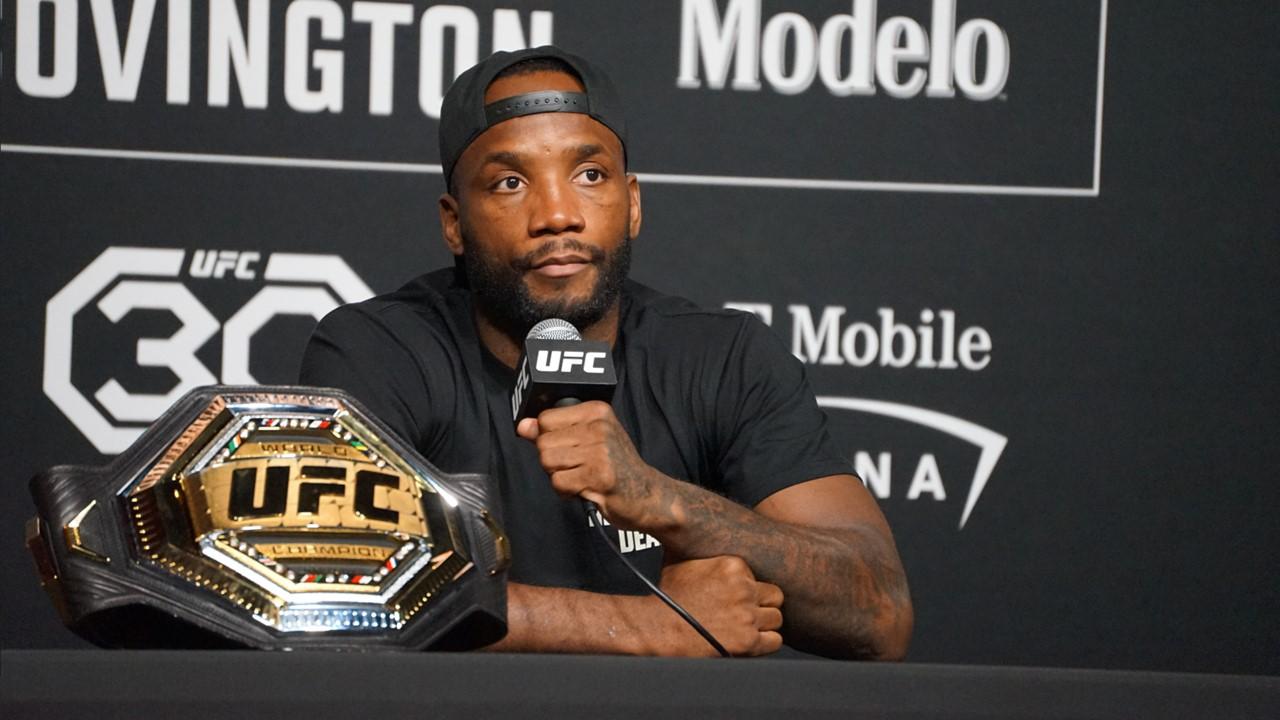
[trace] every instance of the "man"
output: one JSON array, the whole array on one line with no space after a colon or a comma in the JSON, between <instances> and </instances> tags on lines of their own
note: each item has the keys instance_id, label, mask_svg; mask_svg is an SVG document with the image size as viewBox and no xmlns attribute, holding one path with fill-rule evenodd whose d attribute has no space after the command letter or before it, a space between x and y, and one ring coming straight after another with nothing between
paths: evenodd
<instances>
[{"instance_id":1,"label":"man","mask_svg":"<svg viewBox=\"0 0 1280 720\"><path fill-rule=\"evenodd\" d=\"M321 322L303 359L301 382L346 388L443 470L491 473L499 483L514 558L509 575L509 633L496 649L711 656L712 648L640 585L602 543L576 496L593 502L632 559L736 655L770 654L783 644L831 656L896 659L904 655L914 620L905 579L888 526L874 502L833 446L800 365L764 325L748 314L704 310L626 280L631 247L642 220L638 180L626 172L625 126L612 87L597 67L554 47L491 55L457 79L442 103L440 146L448 192L438 200L442 231L457 267L420 276L399 291L335 311ZM512 427L509 400L524 337L534 322L553 317L573 322L585 338L612 344L619 383L612 405L594 401L547 411Z\"/></svg>"}]
</instances>

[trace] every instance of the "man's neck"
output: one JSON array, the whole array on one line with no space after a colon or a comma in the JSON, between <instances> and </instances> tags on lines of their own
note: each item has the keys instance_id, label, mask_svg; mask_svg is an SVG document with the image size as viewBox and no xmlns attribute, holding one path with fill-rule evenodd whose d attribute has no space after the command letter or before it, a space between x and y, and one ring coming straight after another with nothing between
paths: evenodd
<instances>
[{"instance_id":1,"label":"man's neck","mask_svg":"<svg viewBox=\"0 0 1280 720\"><path fill-rule=\"evenodd\" d=\"M515 368L523 351L524 338L515 338L500 329L489 320L477 306L473 315L478 337L487 349L504 365L510 368ZM612 346L617 338L620 312L620 301L616 301L599 321L589 326L579 328L584 340L603 341Z\"/></svg>"}]
</instances>

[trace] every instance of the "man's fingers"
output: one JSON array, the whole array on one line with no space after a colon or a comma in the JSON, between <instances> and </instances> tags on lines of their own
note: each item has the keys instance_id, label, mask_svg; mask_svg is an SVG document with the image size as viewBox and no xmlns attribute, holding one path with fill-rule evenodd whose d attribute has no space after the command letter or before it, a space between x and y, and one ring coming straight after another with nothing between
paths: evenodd
<instances>
[{"instance_id":1,"label":"man's fingers","mask_svg":"<svg viewBox=\"0 0 1280 720\"><path fill-rule=\"evenodd\" d=\"M783 616L780 610L775 607L761 607L757 609L757 629L763 631L775 631L781 628L783 620Z\"/></svg>"},{"instance_id":2,"label":"man's fingers","mask_svg":"<svg viewBox=\"0 0 1280 720\"><path fill-rule=\"evenodd\" d=\"M575 468L583 465L586 459L585 453L575 446L570 445L558 447L539 448L539 457L542 467L549 473Z\"/></svg>"},{"instance_id":3,"label":"man's fingers","mask_svg":"<svg viewBox=\"0 0 1280 720\"><path fill-rule=\"evenodd\" d=\"M595 422L613 418L612 407L598 400L577 405L550 409L544 411L535 418L524 418L517 424L516 431L517 435L527 440L537 441L540 448L551 444L580 444L584 438L577 432L560 432L573 427L589 428Z\"/></svg>"},{"instance_id":4,"label":"man's fingers","mask_svg":"<svg viewBox=\"0 0 1280 720\"><path fill-rule=\"evenodd\" d=\"M613 414L611 406L601 401L590 401L566 407L551 408L540 413L537 419L541 432L550 432L579 424L586 424L598 419L602 419Z\"/></svg>"},{"instance_id":5,"label":"man's fingers","mask_svg":"<svg viewBox=\"0 0 1280 720\"><path fill-rule=\"evenodd\" d=\"M782 607L784 599L783 593L780 587L770 583L757 581L757 604L763 607L769 607L778 608Z\"/></svg>"},{"instance_id":6,"label":"man's fingers","mask_svg":"<svg viewBox=\"0 0 1280 720\"><path fill-rule=\"evenodd\" d=\"M551 484L554 490L559 494L566 497L577 495L590 488L590 478L587 473L580 468L575 467L550 473ZM595 502L599 500L599 494L595 493L593 497L584 498Z\"/></svg>"},{"instance_id":7,"label":"man's fingers","mask_svg":"<svg viewBox=\"0 0 1280 720\"><path fill-rule=\"evenodd\" d=\"M548 449L579 446L585 442L581 433L563 430L557 431L550 431L543 427L536 438L536 445L541 452Z\"/></svg>"},{"instance_id":8,"label":"man's fingers","mask_svg":"<svg viewBox=\"0 0 1280 720\"><path fill-rule=\"evenodd\" d=\"M756 646L752 651L751 655L761 655L770 654L776 652L781 648L783 641L781 634L775 631L765 631L760 633Z\"/></svg>"},{"instance_id":9,"label":"man's fingers","mask_svg":"<svg viewBox=\"0 0 1280 720\"><path fill-rule=\"evenodd\" d=\"M539 421L535 418L523 418L517 425L516 431L518 436L528 440L536 440L540 434Z\"/></svg>"}]
</instances>

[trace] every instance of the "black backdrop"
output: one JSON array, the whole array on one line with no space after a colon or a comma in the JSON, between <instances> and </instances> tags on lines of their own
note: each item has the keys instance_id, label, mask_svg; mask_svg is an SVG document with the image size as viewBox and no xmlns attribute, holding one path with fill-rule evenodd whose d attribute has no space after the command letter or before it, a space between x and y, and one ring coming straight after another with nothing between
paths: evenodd
<instances>
[{"instance_id":1,"label":"black backdrop","mask_svg":"<svg viewBox=\"0 0 1280 720\"><path fill-rule=\"evenodd\" d=\"M32 508L24 483L36 469L60 462L105 462L171 394L194 382L291 380L314 316L342 300L391 289L419 270L447 263L433 207L441 190L430 82L519 28L519 43L544 38L598 60L614 74L630 111L632 168L641 174L645 214L633 275L709 306L746 305L764 314L806 362L841 443L878 496L895 529L918 609L911 660L1258 673L1280 672L1280 591L1276 580L1278 371L1277 48L1280 14L1273 2L1206 3L958 0L691 0L647 3L533 2L397 3L115 2L115 18L75 0L4 1L0 63L6 416L3 458L10 489L3 502L4 647L76 646L39 590L19 537ZM938 49L935 21L955 8L954 39L976 38L972 76L949 97L888 91L919 67L930 85L947 86L946 67L907 61L891 72L895 24L909 47L913 21ZM837 81L870 66L875 94L836 94L819 73L795 92L818 61L827 19L849 13ZM306 90L335 87L311 62L342 65L342 112L300 110ZM210 30L210 13L250 25L242 71ZM395 17L393 54L356 14ZM151 363L138 340L176 337ZM216 99L219 64L231 67L226 106ZM371 57L393 57L394 79L370 72ZM859 44L864 29L880 28L879 48ZM141 48L115 69L124 38ZM181 33L182 7L190 7L190 33ZM328 30L306 12L334 17Z\"/></svg>"}]
</instances>

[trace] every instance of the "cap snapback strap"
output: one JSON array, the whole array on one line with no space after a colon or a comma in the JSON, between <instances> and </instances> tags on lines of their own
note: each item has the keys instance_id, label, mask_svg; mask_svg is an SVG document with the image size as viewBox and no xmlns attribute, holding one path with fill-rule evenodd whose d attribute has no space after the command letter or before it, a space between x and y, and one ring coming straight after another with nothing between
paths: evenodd
<instances>
[{"instance_id":1,"label":"cap snapback strap","mask_svg":"<svg viewBox=\"0 0 1280 720\"><path fill-rule=\"evenodd\" d=\"M555 91L539 91L519 95L503 99L485 106L486 125L490 127L505 120L525 115L548 112L573 112L589 114L588 96L584 93Z\"/></svg>"}]
</instances>

